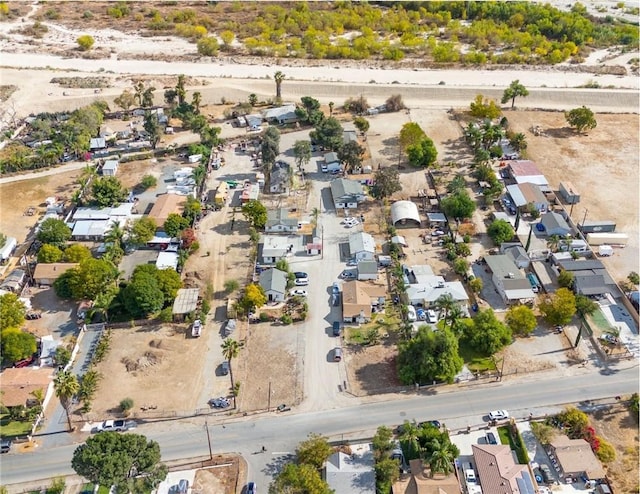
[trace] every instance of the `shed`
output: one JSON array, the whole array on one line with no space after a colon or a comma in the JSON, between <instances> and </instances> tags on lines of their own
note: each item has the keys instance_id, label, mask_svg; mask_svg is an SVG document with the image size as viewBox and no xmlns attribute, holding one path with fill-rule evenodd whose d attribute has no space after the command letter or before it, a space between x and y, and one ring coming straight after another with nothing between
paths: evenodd
<instances>
[{"instance_id":1,"label":"shed","mask_svg":"<svg viewBox=\"0 0 640 494\"><path fill-rule=\"evenodd\" d=\"M437 227L445 225L447 223L447 219L444 213L436 212L430 212L426 214L431 227Z\"/></svg>"},{"instance_id":2,"label":"shed","mask_svg":"<svg viewBox=\"0 0 640 494\"><path fill-rule=\"evenodd\" d=\"M500 247L500 252L510 257L516 266L521 269L527 269L529 266L531 261L526 251L520 244L512 243L503 243Z\"/></svg>"},{"instance_id":3,"label":"shed","mask_svg":"<svg viewBox=\"0 0 640 494\"><path fill-rule=\"evenodd\" d=\"M156 267L160 270L167 269L171 269L176 270L178 266L179 256L177 252L169 251L161 251L158 255L156 262Z\"/></svg>"},{"instance_id":4,"label":"shed","mask_svg":"<svg viewBox=\"0 0 640 494\"><path fill-rule=\"evenodd\" d=\"M7 237L4 244L0 249L0 263L5 263L13 253L17 245L17 240L13 237Z\"/></svg>"},{"instance_id":5,"label":"shed","mask_svg":"<svg viewBox=\"0 0 640 494\"><path fill-rule=\"evenodd\" d=\"M554 212L547 212L541 216L540 223L543 227L547 235L551 236L556 235L561 236L565 236L571 233L571 228L561 214Z\"/></svg>"},{"instance_id":6,"label":"shed","mask_svg":"<svg viewBox=\"0 0 640 494\"><path fill-rule=\"evenodd\" d=\"M580 202L580 194L571 182L565 182L560 182L559 187L559 191L560 195L566 204L576 204Z\"/></svg>"},{"instance_id":7,"label":"shed","mask_svg":"<svg viewBox=\"0 0 640 494\"><path fill-rule=\"evenodd\" d=\"M0 289L9 291L15 293L19 293L21 290L26 280L26 272L22 269L15 269L9 273L9 274L3 281L0 285Z\"/></svg>"},{"instance_id":8,"label":"shed","mask_svg":"<svg viewBox=\"0 0 640 494\"><path fill-rule=\"evenodd\" d=\"M400 226L413 227L419 227L421 223L420 217L417 205L411 201L404 200L395 202L391 206L391 218L394 227Z\"/></svg>"},{"instance_id":9,"label":"shed","mask_svg":"<svg viewBox=\"0 0 640 494\"><path fill-rule=\"evenodd\" d=\"M61 276L69 270L77 267L80 263L38 263L33 274L34 282L40 286L50 286Z\"/></svg>"},{"instance_id":10,"label":"shed","mask_svg":"<svg viewBox=\"0 0 640 494\"><path fill-rule=\"evenodd\" d=\"M357 279L361 281L366 280L378 280L378 265L376 261L368 260L364 260L357 263Z\"/></svg>"},{"instance_id":11,"label":"shed","mask_svg":"<svg viewBox=\"0 0 640 494\"><path fill-rule=\"evenodd\" d=\"M90 150L97 150L106 148L106 139L102 137L98 137L100 138L91 138L90 141L90 147L89 145Z\"/></svg>"},{"instance_id":12,"label":"shed","mask_svg":"<svg viewBox=\"0 0 640 494\"><path fill-rule=\"evenodd\" d=\"M179 289L173 304L172 313L174 320L179 321L183 320L190 314L196 310L198 305L199 289L195 288L196 289Z\"/></svg>"},{"instance_id":13,"label":"shed","mask_svg":"<svg viewBox=\"0 0 640 494\"><path fill-rule=\"evenodd\" d=\"M408 247L405 237L398 235L394 235L396 236L391 237L391 243L394 244L400 245L404 247Z\"/></svg>"},{"instance_id":14,"label":"shed","mask_svg":"<svg viewBox=\"0 0 640 494\"><path fill-rule=\"evenodd\" d=\"M104 164L102 168L102 175L105 176L115 176L117 173L119 165L119 161L117 160L107 160Z\"/></svg>"},{"instance_id":15,"label":"shed","mask_svg":"<svg viewBox=\"0 0 640 494\"><path fill-rule=\"evenodd\" d=\"M53 335L47 335L40 338L40 343L39 366L53 366L54 362L55 353L58 346L60 346L62 342L59 340L54 340Z\"/></svg>"}]
</instances>

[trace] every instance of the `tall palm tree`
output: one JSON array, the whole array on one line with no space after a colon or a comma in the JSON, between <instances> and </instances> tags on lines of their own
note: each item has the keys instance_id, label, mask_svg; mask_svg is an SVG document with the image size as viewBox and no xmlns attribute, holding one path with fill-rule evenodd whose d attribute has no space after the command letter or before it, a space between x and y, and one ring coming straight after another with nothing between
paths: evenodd
<instances>
[{"instance_id":1,"label":"tall palm tree","mask_svg":"<svg viewBox=\"0 0 640 494\"><path fill-rule=\"evenodd\" d=\"M145 88L144 82L140 81L139 81L135 83L134 84L134 98L141 107L142 104L142 99Z\"/></svg>"},{"instance_id":2,"label":"tall palm tree","mask_svg":"<svg viewBox=\"0 0 640 494\"><path fill-rule=\"evenodd\" d=\"M124 228L118 223L114 222L110 228L105 234L104 238L106 243L112 243L117 246L124 251L124 237L126 232Z\"/></svg>"},{"instance_id":3,"label":"tall palm tree","mask_svg":"<svg viewBox=\"0 0 640 494\"><path fill-rule=\"evenodd\" d=\"M399 439L407 444L408 456L407 460L414 459L419 457L421 449L419 441L420 434L421 432L417 425L406 420L402 427L402 432Z\"/></svg>"},{"instance_id":4,"label":"tall palm tree","mask_svg":"<svg viewBox=\"0 0 640 494\"><path fill-rule=\"evenodd\" d=\"M229 369L231 385L232 390L236 390L235 389L232 366L232 359L237 357L242 346L243 345L239 342L230 338L225 340L221 346L223 351L223 355L225 359L229 362ZM234 402L235 400L235 393L234 395Z\"/></svg>"},{"instance_id":5,"label":"tall palm tree","mask_svg":"<svg viewBox=\"0 0 640 494\"><path fill-rule=\"evenodd\" d=\"M437 309L441 312L441 318L443 319L445 327L446 327L448 321L450 321L452 312L456 306L455 300L453 299L452 295L447 293L442 295L435 301L435 305Z\"/></svg>"},{"instance_id":6,"label":"tall palm tree","mask_svg":"<svg viewBox=\"0 0 640 494\"><path fill-rule=\"evenodd\" d=\"M313 208L311 212L313 220L312 221L314 226L317 226L318 224L318 220L320 213L320 209L316 207L314 208Z\"/></svg>"},{"instance_id":7,"label":"tall palm tree","mask_svg":"<svg viewBox=\"0 0 640 494\"><path fill-rule=\"evenodd\" d=\"M73 397L79 392L80 386L78 381L76 375L68 371L64 371L57 374L54 380L54 391L65 411L67 418L69 431L73 430L70 417L70 410Z\"/></svg>"},{"instance_id":8,"label":"tall palm tree","mask_svg":"<svg viewBox=\"0 0 640 494\"><path fill-rule=\"evenodd\" d=\"M197 91L193 93L192 98L192 105L195 109L195 113L199 114L200 107L202 100L202 94L198 91Z\"/></svg>"},{"instance_id":9,"label":"tall palm tree","mask_svg":"<svg viewBox=\"0 0 640 494\"><path fill-rule=\"evenodd\" d=\"M453 471L453 463L455 456L451 443L448 441L442 441L438 439L433 439L430 444L431 453L427 459L429 463L431 472L431 476L437 472L447 475Z\"/></svg>"},{"instance_id":10,"label":"tall palm tree","mask_svg":"<svg viewBox=\"0 0 640 494\"><path fill-rule=\"evenodd\" d=\"M281 89L282 83L285 78L285 74L280 71L277 71L274 75L274 80L276 84L276 99L281 99Z\"/></svg>"},{"instance_id":11,"label":"tall palm tree","mask_svg":"<svg viewBox=\"0 0 640 494\"><path fill-rule=\"evenodd\" d=\"M547 241L547 246L551 251L552 252L557 252L559 248L561 241L560 237L557 235L552 235Z\"/></svg>"}]
</instances>

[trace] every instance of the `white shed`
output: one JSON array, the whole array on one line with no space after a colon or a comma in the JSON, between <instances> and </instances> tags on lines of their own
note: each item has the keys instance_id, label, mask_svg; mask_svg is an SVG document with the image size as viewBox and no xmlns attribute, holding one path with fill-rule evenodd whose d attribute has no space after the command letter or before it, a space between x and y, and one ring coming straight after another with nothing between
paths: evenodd
<instances>
[{"instance_id":1,"label":"white shed","mask_svg":"<svg viewBox=\"0 0 640 494\"><path fill-rule=\"evenodd\" d=\"M107 160L104 164L102 170L102 171L103 176L116 176L119 165L119 162L116 160Z\"/></svg>"}]
</instances>

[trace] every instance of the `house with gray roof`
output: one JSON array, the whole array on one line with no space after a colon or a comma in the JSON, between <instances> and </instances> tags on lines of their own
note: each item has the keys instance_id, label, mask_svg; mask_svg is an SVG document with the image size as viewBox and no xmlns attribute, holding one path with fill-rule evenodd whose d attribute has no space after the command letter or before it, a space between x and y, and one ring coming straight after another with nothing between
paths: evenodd
<instances>
[{"instance_id":1,"label":"house with gray roof","mask_svg":"<svg viewBox=\"0 0 640 494\"><path fill-rule=\"evenodd\" d=\"M534 294L529 281L522 273L511 258L503 254L484 257L487 265L492 274L492 280L496 288L506 304L529 301L534 299Z\"/></svg>"},{"instance_id":2,"label":"house with gray roof","mask_svg":"<svg viewBox=\"0 0 640 494\"><path fill-rule=\"evenodd\" d=\"M541 216L540 223L544 228L545 233L550 236L557 235L562 237L571 233L572 229L560 213L552 212L547 212Z\"/></svg>"},{"instance_id":3,"label":"house with gray roof","mask_svg":"<svg viewBox=\"0 0 640 494\"><path fill-rule=\"evenodd\" d=\"M269 193L287 193L289 190L291 179L291 171L288 165L283 163L273 165L269 178Z\"/></svg>"},{"instance_id":4,"label":"house with gray roof","mask_svg":"<svg viewBox=\"0 0 640 494\"><path fill-rule=\"evenodd\" d=\"M444 295L450 295L457 305L466 312L469 299L463 284L459 281L445 281L444 277L435 275L431 267L427 265L415 265L410 267L403 266L404 280L406 287L405 291L408 301L411 305L420 306L427 308L434 306L439 298Z\"/></svg>"},{"instance_id":5,"label":"house with gray roof","mask_svg":"<svg viewBox=\"0 0 640 494\"><path fill-rule=\"evenodd\" d=\"M269 302L281 302L285 300L286 295L287 277L287 273L278 269L271 268L261 272L259 276L259 283L266 295Z\"/></svg>"},{"instance_id":6,"label":"house with gray roof","mask_svg":"<svg viewBox=\"0 0 640 494\"><path fill-rule=\"evenodd\" d=\"M342 164L336 152L329 152L324 155L324 165L323 172L337 172L342 171Z\"/></svg>"},{"instance_id":7,"label":"house with gray roof","mask_svg":"<svg viewBox=\"0 0 640 494\"><path fill-rule=\"evenodd\" d=\"M506 189L516 207L523 208L531 204L533 204L538 211L542 213L548 210L549 204L544 194L538 185L527 182L522 184L507 185Z\"/></svg>"},{"instance_id":8,"label":"house with gray roof","mask_svg":"<svg viewBox=\"0 0 640 494\"><path fill-rule=\"evenodd\" d=\"M510 257L518 268L523 269L527 269L529 266L531 261L525 249L518 243L503 243L500 247L500 253L504 254Z\"/></svg>"},{"instance_id":9,"label":"house with gray roof","mask_svg":"<svg viewBox=\"0 0 640 494\"><path fill-rule=\"evenodd\" d=\"M265 226L265 233L296 233L300 226L298 216L293 216L291 210L287 208L280 208L267 211L267 220Z\"/></svg>"},{"instance_id":10,"label":"house with gray roof","mask_svg":"<svg viewBox=\"0 0 640 494\"><path fill-rule=\"evenodd\" d=\"M356 209L359 203L363 202L366 197L362 184L356 181L342 178L337 179L332 181L330 186L334 204L336 209L343 209L347 208L352 209Z\"/></svg>"},{"instance_id":11,"label":"house with gray roof","mask_svg":"<svg viewBox=\"0 0 640 494\"><path fill-rule=\"evenodd\" d=\"M378 263L374 260L362 260L357 263L357 279L361 281L366 280L378 280Z\"/></svg>"},{"instance_id":12,"label":"house with gray roof","mask_svg":"<svg viewBox=\"0 0 640 494\"><path fill-rule=\"evenodd\" d=\"M298 118L295 112L296 108L295 104L289 104L265 110L262 114L265 121L272 123L284 124L297 122Z\"/></svg>"},{"instance_id":13,"label":"house with gray roof","mask_svg":"<svg viewBox=\"0 0 640 494\"><path fill-rule=\"evenodd\" d=\"M329 457L325 465L324 477L330 489L334 492L342 494L374 494L376 491L375 475L373 454L368 445L364 445L360 447L351 446L352 454L350 455L340 452L336 452Z\"/></svg>"},{"instance_id":14,"label":"house with gray roof","mask_svg":"<svg viewBox=\"0 0 640 494\"><path fill-rule=\"evenodd\" d=\"M370 234L363 232L351 233L349 237L349 246L351 257L358 261L367 260L375 260L376 244L374 239Z\"/></svg>"},{"instance_id":15,"label":"house with gray roof","mask_svg":"<svg viewBox=\"0 0 640 494\"><path fill-rule=\"evenodd\" d=\"M574 277L573 289L576 294L595 297L604 295L608 293L615 297L622 296L615 282L605 268L603 264L600 260L558 260L558 266L561 271L567 271L572 273Z\"/></svg>"},{"instance_id":16,"label":"house with gray roof","mask_svg":"<svg viewBox=\"0 0 640 494\"><path fill-rule=\"evenodd\" d=\"M293 250L296 242L292 242L292 239L285 236L271 235L263 235L259 241L258 250L258 257L262 259L262 263L267 264L274 264L279 260L293 254Z\"/></svg>"}]
</instances>

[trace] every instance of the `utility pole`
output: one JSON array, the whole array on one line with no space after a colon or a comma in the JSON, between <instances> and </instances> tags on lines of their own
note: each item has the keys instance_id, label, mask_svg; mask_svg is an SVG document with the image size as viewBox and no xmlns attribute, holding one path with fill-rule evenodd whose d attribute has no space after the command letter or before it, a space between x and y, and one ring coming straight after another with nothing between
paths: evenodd
<instances>
[{"instance_id":1,"label":"utility pole","mask_svg":"<svg viewBox=\"0 0 640 494\"><path fill-rule=\"evenodd\" d=\"M271 380L269 380L268 391L268 412L270 412L271 404Z\"/></svg>"},{"instance_id":2,"label":"utility pole","mask_svg":"<svg viewBox=\"0 0 640 494\"><path fill-rule=\"evenodd\" d=\"M582 225L584 225L585 224L588 211L589 210L585 208L585 210L583 218Z\"/></svg>"},{"instance_id":3,"label":"utility pole","mask_svg":"<svg viewBox=\"0 0 640 494\"><path fill-rule=\"evenodd\" d=\"M211 461L213 457L212 452L211 440L207 420L205 418L205 427L207 436L209 453Z\"/></svg>"}]
</instances>

